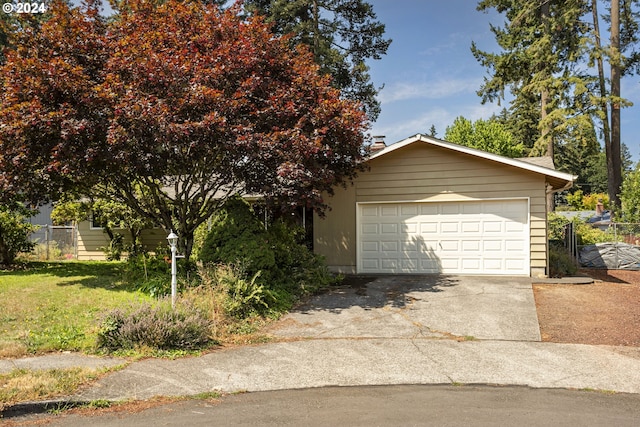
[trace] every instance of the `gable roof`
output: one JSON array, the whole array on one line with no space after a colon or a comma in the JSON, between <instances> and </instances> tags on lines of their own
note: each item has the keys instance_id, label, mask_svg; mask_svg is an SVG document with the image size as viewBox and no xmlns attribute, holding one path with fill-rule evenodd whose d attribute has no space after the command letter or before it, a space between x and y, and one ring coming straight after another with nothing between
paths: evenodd
<instances>
[{"instance_id":1,"label":"gable roof","mask_svg":"<svg viewBox=\"0 0 640 427\"><path fill-rule=\"evenodd\" d=\"M573 182L578 177L567 173L559 171L547 166L553 166L551 159L541 160L542 158L515 159L456 144L420 134L415 135L388 146L383 149L372 154L368 159L371 160L383 156L412 144L419 143L423 143L438 147L488 160L518 168L527 171L544 175L547 182L551 185L554 190L561 190L570 188Z\"/></svg>"}]
</instances>

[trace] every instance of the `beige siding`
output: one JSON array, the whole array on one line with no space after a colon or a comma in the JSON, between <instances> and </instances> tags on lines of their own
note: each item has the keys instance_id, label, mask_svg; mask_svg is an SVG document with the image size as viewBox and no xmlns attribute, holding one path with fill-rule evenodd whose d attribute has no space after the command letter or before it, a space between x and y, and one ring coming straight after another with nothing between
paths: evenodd
<instances>
[{"instance_id":1,"label":"beige siding","mask_svg":"<svg viewBox=\"0 0 640 427\"><path fill-rule=\"evenodd\" d=\"M528 198L530 202L530 226L531 264L532 272L540 273L540 268L546 269L547 261L545 183L544 175L469 155L421 143L415 143L369 161L370 170L361 174L347 190L337 189L336 195L328 201L333 210L328 212L325 219L316 218L314 235L316 251L326 257L328 263L333 269L347 272L356 270L356 202L443 201L454 201L507 198Z\"/></svg>"},{"instance_id":2,"label":"beige siding","mask_svg":"<svg viewBox=\"0 0 640 427\"><path fill-rule=\"evenodd\" d=\"M356 257L356 210L355 186L350 186L346 189L340 188L336 189L336 193L330 200L331 210L327 211L325 218L321 218L314 214L314 251L324 256L328 265L334 270L345 273L355 273Z\"/></svg>"},{"instance_id":3,"label":"beige siding","mask_svg":"<svg viewBox=\"0 0 640 427\"><path fill-rule=\"evenodd\" d=\"M90 221L85 221L78 224L78 260L105 260L105 255L101 248L108 246L109 240L108 235L101 229L90 228ZM163 229L151 229L147 230L142 230L141 239L146 250L153 251L160 245L167 245L166 234ZM125 244L131 243L131 238L128 230L122 230L118 229L113 231L124 234L125 240Z\"/></svg>"}]
</instances>

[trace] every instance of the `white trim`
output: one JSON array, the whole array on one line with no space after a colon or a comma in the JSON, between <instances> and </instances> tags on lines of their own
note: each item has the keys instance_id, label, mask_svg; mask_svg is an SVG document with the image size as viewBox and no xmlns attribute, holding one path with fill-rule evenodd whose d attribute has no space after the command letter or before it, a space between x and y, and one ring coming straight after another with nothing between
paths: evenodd
<instances>
[{"instance_id":1,"label":"white trim","mask_svg":"<svg viewBox=\"0 0 640 427\"><path fill-rule=\"evenodd\" d=\"M377 201L355 202L356 224L356 231L355 235L356 239L356 263L355 270L356 274L362 274L362 263L360 247L361 219L361 205L411 203L418 203L422 204L433 203L438 203L442 204L446 203L483 202L514 201L526 201L526 226L527 232L525 238L525 245L527 249L528 266L527 273L523 273L522 276L531 277L531 201L529 196L524 197L481 198L459 198L448 200L408 200L386 201ZM548 256L548 247L546 251Z\"/></svg>"},{"instance_id":2,"label":"white trim","mask_svg":"<svg viewBox=\"0 0 640 427\"><path fill-rule=\"evenodd\" d=\"M552 177L572 182L578 178L570 174L530 163L524 161L506 157L476 149L425 136L421 134L417 134L413 136L388 146L370 156L369 160L382 156L416 142L422 142L454 151L494 161L511 166Z\"/></svg>"}]
</instances>

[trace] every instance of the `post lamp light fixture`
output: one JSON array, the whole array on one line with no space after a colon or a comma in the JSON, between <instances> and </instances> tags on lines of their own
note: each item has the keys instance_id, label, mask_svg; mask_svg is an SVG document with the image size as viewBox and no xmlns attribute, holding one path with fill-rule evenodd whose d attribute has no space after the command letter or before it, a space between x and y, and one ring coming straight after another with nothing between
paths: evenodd
<instances>
[{"instance_id":1,"label":"post lamp light fixture","mask_svg":"<svg viewBox=\"0 0 640 427\"><path fill-rule=\"evenodd\" d=\"M171 252L171 288L172 308L174 308L176 299L177 289L177 268L176 264L177 252L177 248L178 236L171 230L169 235L167 237L170 246Z\"/></svg>"}]
</instances>

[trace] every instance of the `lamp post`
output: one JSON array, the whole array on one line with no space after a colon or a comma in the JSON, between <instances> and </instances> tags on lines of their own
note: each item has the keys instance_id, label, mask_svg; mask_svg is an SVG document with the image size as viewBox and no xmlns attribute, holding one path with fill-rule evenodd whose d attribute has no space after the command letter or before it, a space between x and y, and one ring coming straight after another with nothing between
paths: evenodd
<instances>
[{"instance_id":1,"label":"lamp post","mask_svg":"<svg viewBox=\"0 0 640 427\"><path fill-rule=\"evenodd\" d=\"M171 250L171 286L172 308L175 308L175 303L177 291L177 268L176 264L177 252L177 248L178 236L171 230L169 235L167 237Z\"/></svg>"}]
</instances>

